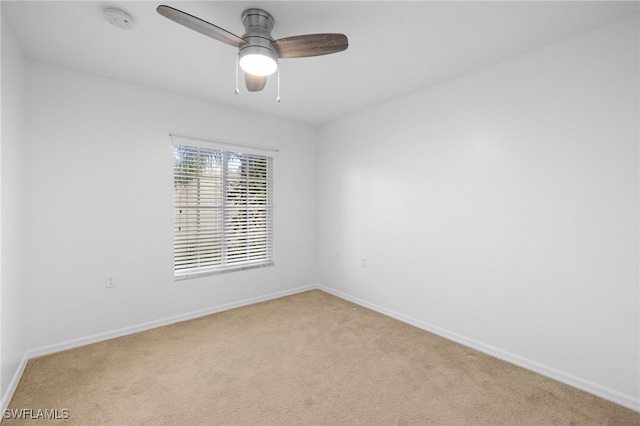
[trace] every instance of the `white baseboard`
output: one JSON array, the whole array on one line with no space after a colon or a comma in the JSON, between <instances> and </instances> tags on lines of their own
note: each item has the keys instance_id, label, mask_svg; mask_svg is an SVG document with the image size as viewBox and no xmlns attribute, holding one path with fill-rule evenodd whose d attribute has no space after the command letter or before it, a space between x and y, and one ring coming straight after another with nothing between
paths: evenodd
<instances>
[{"instance_id":1,"label":"white baseboard","mask_svg":"<svg viewBox=\"0 0 640 426\"><path fill-rule=\"evenodd\" d=\"M442 337L558 381L603 398L640 413L640 399L597 384L511 353L502 350L405 315L331 288L321 285L311 285L274 293L243 300L148 322L107 332L92 335L55 344L27 350L22 359L7 390L0 401L0 411L3 412L7 408L23 374L29 360L36 357L147 330L249 305L295 294L315 289L319 289L328 293Z\"/></svg>"},{"instance_id":2,"label":"white baseboard","mask_svg":"<svg viewBox=\"0 0 640 426\"><path fill-rule=\"evenodd\" d=\"M640 399L617 391L531 360L449 331L417 319L405 315L331 288L320 285L317 288L328 293L416 327L502 360L529 370L608 400L632 410L640 412Z\"/></svg>"},{"instance_id":3,"label":"white baseboard","mask_svg":"<svg viewBox=\"0 0 640 426\"><path fill-rule=\"evenodd\" d=\"M0 402L0 412L4 414L4 410L8 407L11 400L17 388L21 378L25 370L27 363L29 359L26 354L22 358L14 375L7 389Z\"/></svg>"},{"instance_id":4,"label":"white baseboard","mask_svg":"<svg viewBox=\"0 0 640 426\"><path fill-rule=\"evenodd\" d=\"M235 302L212 307L143 323L106 332L95 334L50 345L30 349L26 351L13 377L11 382L0 403L0 412L5 412L15 392L29 360L37 357L115 338L159 327L189 320L241 307L300 293L318 288L318 286L310 285L242 300Z\"/></svg>"}]
</instances>

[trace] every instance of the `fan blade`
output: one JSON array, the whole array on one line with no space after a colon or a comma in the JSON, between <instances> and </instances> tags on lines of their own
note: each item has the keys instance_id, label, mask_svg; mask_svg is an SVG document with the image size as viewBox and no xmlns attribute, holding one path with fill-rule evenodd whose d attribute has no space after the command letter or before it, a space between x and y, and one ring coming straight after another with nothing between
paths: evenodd
<instances>
[{"instance_id":1,"label":"fan blade","mask_svg":"<svg viewBox=\"0 0 640 426\"><path fill-rule=\"evenodd\" d=\"M346 50L348 46L348 38L343 34L330 33L328 34L314 34L294 36L273 41L272 44L276 50L280 58L296 58L317 56L335 53Z\"/></svg>"},{"instance_id":2,"label":"fan blade","mask_svg":"<svg viewBox=\"0 0 640 426\"><path fill-rule=\"evenodd\" d=\"M212 38L235 47L240 47L247 43L243 39L215 25L189 14L165 5L159 5L156 10L159 14L179 24Z\"/></svg>"},{"instance_id":3,"label":"fan blade","mask_svg":"<svg viewBox=\"0 0 640 426\"><path fill-rule=\"evenodd\" d=\"M263 90L266 84L267 80L267 76L257 76L249 73L245 73L245 83L248 91L255 92Z\"/></svg>"}]
</instances>

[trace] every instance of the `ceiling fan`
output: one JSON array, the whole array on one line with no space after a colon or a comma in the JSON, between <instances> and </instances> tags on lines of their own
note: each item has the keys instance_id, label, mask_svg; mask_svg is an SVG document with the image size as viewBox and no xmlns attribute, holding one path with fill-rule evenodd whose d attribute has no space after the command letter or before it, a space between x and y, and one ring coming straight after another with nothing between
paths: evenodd
<instances>
[{"instance_id":1,"label":"ceiling fan","mask_svg":"<svg viewBox=\"0 0 640 426\"><path fill-rule=\"evenodd\" d=\"M156 10L159 14L181 25L222 42L238 48L239 65L245 73L245 83L248 91L254 92L262 90L266 84L268 76L274 73L278 68L278 58L297 58L317 56L335 53L346 50L348 46L348 38L343 34L335 33L311 34L295 36L274 40L270 34L275 21L271 14L261 9L253 8L245 10L240 17L245 28L245 34L240 37L222 28L189 14L166 5L159 5Z\"/></svg>"}]
</instances>

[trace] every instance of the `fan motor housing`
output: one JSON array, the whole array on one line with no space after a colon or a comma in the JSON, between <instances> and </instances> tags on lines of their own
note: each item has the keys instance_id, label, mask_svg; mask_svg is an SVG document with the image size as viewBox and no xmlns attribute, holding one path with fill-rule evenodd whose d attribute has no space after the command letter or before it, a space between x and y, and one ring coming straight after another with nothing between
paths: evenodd
<instances>
[{"instance_id":1,"label":"fan motor housing","mask_svg":"<svg viewBox=\"0 0 640 426\"><path fill-rule=\"evenodd\" d=\"M275 22L273 16L262 9L252 8L244 11L241 16L243 24L245 28L245 33L241 38L248 43L239 50L254 46L259 46L268 49L277 55L277 53L270 43L274 40L272 39L271 32Z\"/></svg>"}]
</instances>

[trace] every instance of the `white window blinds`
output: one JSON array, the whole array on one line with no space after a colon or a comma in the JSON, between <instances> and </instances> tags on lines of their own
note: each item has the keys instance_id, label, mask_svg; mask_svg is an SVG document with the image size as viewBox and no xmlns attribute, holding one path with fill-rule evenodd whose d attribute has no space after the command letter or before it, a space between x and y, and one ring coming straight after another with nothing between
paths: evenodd
<instances>
[{"instance_id":1,"label":"white window blinds","mask_svg":"<svg viewBox=\"0 0 640 426\"><path fill-rule=\"evenodd\" d=\"M233 150L208 148L174 143L174 267L176 279L273 264L272 212L272 157Z\"/></svg>"}]
</instances>

